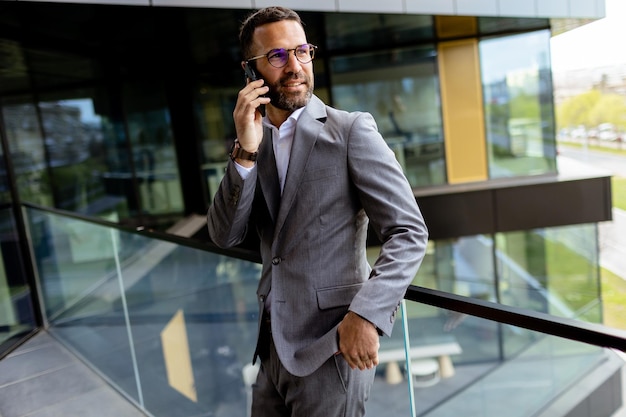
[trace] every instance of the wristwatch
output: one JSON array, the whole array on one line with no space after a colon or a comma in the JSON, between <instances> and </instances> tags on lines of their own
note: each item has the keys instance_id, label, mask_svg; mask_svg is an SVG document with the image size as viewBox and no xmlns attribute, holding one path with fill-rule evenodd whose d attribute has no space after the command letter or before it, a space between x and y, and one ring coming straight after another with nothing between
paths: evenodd
<instances>
[{"instance_id":1,"label":"wristwatch","mask_svg":"<svg viewBox=\"0 0 626 417\"><path fill-rule=\"evenodd\" d=\"M239 159L254 161L257 161L258 152L254 152L252 153L245 150L240 145L238 140L235 140L232 147L229 155L232 160Z\"/></svg>"}]
</instances>

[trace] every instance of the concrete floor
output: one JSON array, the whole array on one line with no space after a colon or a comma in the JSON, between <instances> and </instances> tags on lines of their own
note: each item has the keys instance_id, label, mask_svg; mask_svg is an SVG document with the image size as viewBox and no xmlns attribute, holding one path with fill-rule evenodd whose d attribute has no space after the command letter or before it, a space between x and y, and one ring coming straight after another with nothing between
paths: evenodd
<instances>
[{"instance_id":1,"label":"concrete floor","mask_svg":"<svg viewBox=\"0 0 626 417\"><path fill-rule=\"evenodd\" d=\"M54 338L47 333L42 331L0 362L0 417L132 417L147 416L97 374L88 367ZM384 405L386 411L376 409L378 405L368 411L368 415L399 415L405 412L396 410L392 414L387 413L398 403L398 399L390 399L391 403ZM422 403L431 395L429 389L418 391L417 402ZM458 375L468 374L462 378L471 379L476 378L477 369L469 373L465 370ZM617 411L610 417L626 417L626 406ZM376 391L389 389L382 383L376 387ZM626 398L626 383L622 387L622 398ZM626 381L626 370L622 367L622 381Z\"/></svg>"},{"instance_id":2,"label":"concrete floor","mask_svg":"<svg viewBox=\"0 0 626 417\"><path fill-rule=\"evenodd\" d=\"M132 417L145 415L58 342L45 332L40 332L0 362L0 417L102 417L107 416Z\"/></svg>"}]
</instances>

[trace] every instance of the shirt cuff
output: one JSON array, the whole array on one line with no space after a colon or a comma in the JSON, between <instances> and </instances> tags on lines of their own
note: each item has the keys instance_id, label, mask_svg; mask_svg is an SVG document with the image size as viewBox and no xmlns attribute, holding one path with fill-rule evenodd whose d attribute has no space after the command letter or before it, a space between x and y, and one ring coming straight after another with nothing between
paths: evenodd
<instances>
[{"instance_id":1,"label":"shirt cuff","mask_svg":"<svg viewBox=\"0 0 626 417\"><path fill-rule=\"evenodd\" d=\"M234 161L235 166L240 176L244 181L256 167L256 164L253 166L249 168L245 167Z\"/></svg>"}]
</instances>

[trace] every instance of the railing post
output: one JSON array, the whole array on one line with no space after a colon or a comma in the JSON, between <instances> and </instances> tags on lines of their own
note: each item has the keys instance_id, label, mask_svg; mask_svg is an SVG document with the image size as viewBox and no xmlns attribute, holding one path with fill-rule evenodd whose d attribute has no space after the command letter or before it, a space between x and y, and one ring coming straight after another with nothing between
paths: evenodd
<instances>
[{"instance_id":1,"label":"railing post","mask_svg":"<svg viewBox=\"0 0 626 417\"><path fill-rule=\"evenodd\" d=\"M416 417L416 412L413 381L412 368L410 353L411 348L410 343L410 336L409 332L406 305L406 301L407 300L403 299L400 306L401 310L405 350L405 358L407 369L407 375L409 395L409 400L411 412L411 417Z\"/></svg>"},{"instance_id":2,"label":"railing post","mask_svg":"<svg viewBox=\"0 0 626 417\"><path fill-rule=\"evenodd\" d=\"M124 318L129 342L129 346L132 360L133 370L135 377L138 395L138 402L141 408L145 409L143 398L141 382L137 362L136 353L134 347L134 341L130 321L123 279L115 233L115 229L111 229L110 233L118 280L120 291L120 300L121 298L124 314Z\"/></svg>"}]
</instances>

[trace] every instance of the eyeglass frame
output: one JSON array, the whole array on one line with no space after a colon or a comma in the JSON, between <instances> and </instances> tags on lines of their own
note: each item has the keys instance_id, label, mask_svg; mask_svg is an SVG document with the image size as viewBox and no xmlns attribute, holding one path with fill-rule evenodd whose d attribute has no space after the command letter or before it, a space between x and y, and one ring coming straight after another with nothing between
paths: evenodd
<instances>
[{"instance_id":1,"label":"eyeglass frame","mask_svg":"<svg viewBox=\"0 0 626 417\"><path fill-rule=\"evenodd\" d=\"M319 48L315 45L310 43L305 44L301 44L294 48L276 48L271 50L265 54L260 55L252 57L245 61L246 64L248 64L252 61L260 59L264 57L267 58L268 62L272 67L277 68L283 68L288 64L289 60L289 52L292 50L297 61L303 64L307 64L313 61L315 55L315 51ZM270 56L272 53L276 53L279 51L285 51L287 58L284 64L280 66L276 66L270 62ZM310 49L309 56L310 54L310 60L304 62L297 56L296 51L304 45L308 45Z\"/></svg>"}]
</instances>

